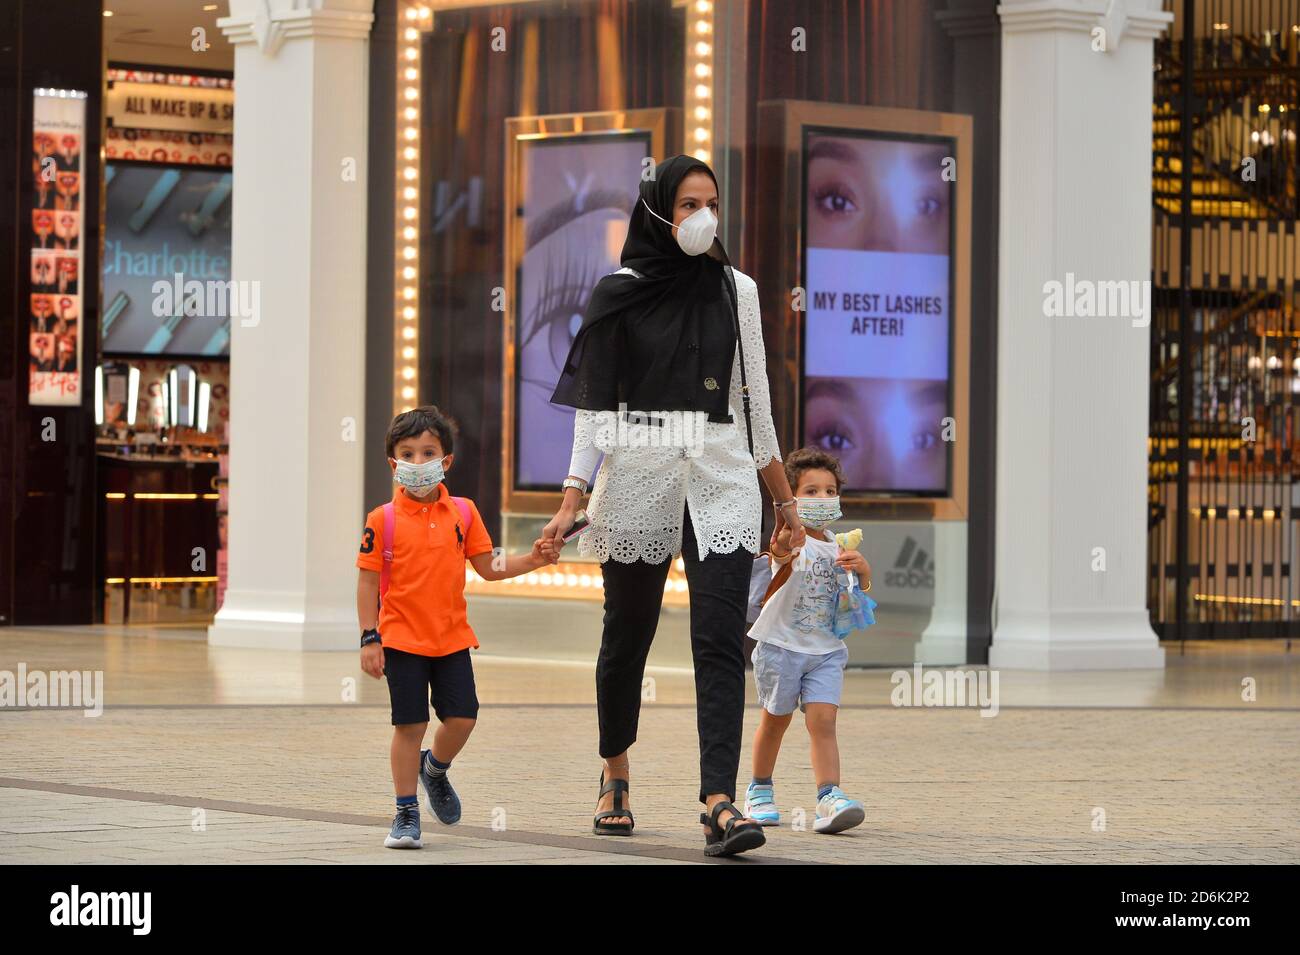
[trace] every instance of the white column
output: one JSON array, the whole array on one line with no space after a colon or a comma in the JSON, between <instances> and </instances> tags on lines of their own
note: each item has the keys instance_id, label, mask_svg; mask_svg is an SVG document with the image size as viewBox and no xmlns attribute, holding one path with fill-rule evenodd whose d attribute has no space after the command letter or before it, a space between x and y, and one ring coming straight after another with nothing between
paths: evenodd
<instances>
[{"instance_id":1,"label":"white column","mask_svg":"<svg viewBox=\"0 0 1300 955\"><path fill-rule=\"evenodd\" d=\"M235 102L232 278L260 290L257 323L232 321L229 556L229 590L208 635L210 645L309 650L356 648L355 558L364 511L362 480L369 31L374 0L230 0L230 16L217 22L235 48Z\"/></svg>"},{"instance_id":2,"label":"white column","mask_svg":"<svg viewBox=\"0 0 1300 955\"><path fill-rule=\"evenodd\" d=\"M928 665L951 665L967 662L967 591L968 523L964 521L934 521L934 535L934 602L930 620L914 648L914 661Z\"/></svg>"},{"instance_id":3,"label":"white column","mask_svg":"<svg viewBox=\"0 0 1300 955\"><path fill-rule=\"evenodd\" d=\"M924 665L950 665L968 662L968 576L970 524L966 521L934 521L933 526L934 603L930 620L914 648L914 660ZM991 6L984 0L947 0L947 7L934 16L952 40L953 61L954 112L974 114L977 136L985 135L980 125L996 106L990 104L999 79L988 70L988 53L1000 32L1000 24ZM991 277L987 277L971 290L975 300L990 294ZM980 159L973 164L977 184L987 172L980 169ZM976 213L978 217L980 196L976 185Z\"/></svg>"},{"instance_id":4,"label":"white column","mask_svg":"<svg viewBox=\"0 0 1300 955\"><path fill-rule=\"evenodd\" d=\"M1149 624L1145 602L1146 570L1149 311L1140 315L1141 295L1121 314L1108 317L1048 317L1046 282L1060 282L1078 310L1086 308L1084 281L1109 298L1108 282L1145 282L1150 278L1153 42L1173 17L1152 0L1008 0L998 8L1002 24L996 607L990 667L1035 669L1102 669L1163 667L1164 655ZM1114 312L1121 301L1117 295L1103 309Z\"/></svg>"}]
</instances>

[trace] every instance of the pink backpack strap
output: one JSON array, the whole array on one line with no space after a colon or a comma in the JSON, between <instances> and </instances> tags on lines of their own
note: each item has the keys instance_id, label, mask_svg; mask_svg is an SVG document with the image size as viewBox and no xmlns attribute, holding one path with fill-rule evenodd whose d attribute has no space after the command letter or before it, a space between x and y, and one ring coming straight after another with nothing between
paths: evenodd
<instances>
[{"instance_id":1,"label":"pink backpack strap","mask_svg":"<svg viewBox=\"0 0 1300 955\"><path fill-rule=\"evenodd\" d=\"M384 518L382 549L383 561L380 582L380 596L381 602L389 587L392 560L393 556L393 542L395 534L395 511L393 503L389 502L383 506Z\"/></svg>"},{"instance_id":2,"label":"pink backpack strap","mask_svg":"<svg viewBox=\"0 0 1300 955\"><path fill-rule=\"evenodd\" d=\"M467 539L469 529L472 523L472 512L467 499L462 497L451 497L460 512Z\"/></svg>"}]
</instances>

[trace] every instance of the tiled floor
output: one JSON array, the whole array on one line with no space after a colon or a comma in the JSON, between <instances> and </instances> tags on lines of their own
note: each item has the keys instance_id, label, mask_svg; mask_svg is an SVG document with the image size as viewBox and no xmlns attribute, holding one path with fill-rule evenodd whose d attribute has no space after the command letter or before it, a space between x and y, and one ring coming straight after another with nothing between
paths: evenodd
<instances>
[{"instance_id":1,"label":"tiled floor","mask_svg":"<svg viewBox=\"0 0 1300 955\"><path fill-rule=\"evenodd\" d=\"M697 752L692 674L660 655L632 759L637 836L618 840L590 835L598 772L592 665L576 654L571 621L548 607L534 618L533 640L551 630L570 641L570 661L547 660L523 641L498 640L475 655L482 709L475 735L451 772L466 809L459 827L442 828L425 812L426 849L403 853L381 848L391 815L386 688L360 673L355 653L305 654L209 649L198 632L169 629L0 630L0 671L99 670L105 675L103 715L45 708L0 711L0 862L74 862L691 863L704 861L696 813ZM1000 674L1000 712L987 719L971 708L891 707L891 671L850 672L839 722L845 788L868 804L868 822L846 835L825 837L784 824L752 859L773 862L1300 862L1300 670L1282 643L1169 645L1169 667L1149 673ZM796 721L775 775L787 822L811 812L814 799L806 736ZM751 691L741 775L747 779L750 735L757 719ZM1243 679L1255 685L1256 701L1242 700ZM516 612L480 604L475 613Z\"/></svg>"}]
</instances>

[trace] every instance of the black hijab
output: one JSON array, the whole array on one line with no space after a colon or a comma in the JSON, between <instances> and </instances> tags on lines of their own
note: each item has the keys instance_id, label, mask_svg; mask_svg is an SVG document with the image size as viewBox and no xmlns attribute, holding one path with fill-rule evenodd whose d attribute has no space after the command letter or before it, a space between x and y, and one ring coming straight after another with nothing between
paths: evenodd
<instances>
[{"instance_id":1,"label":"black hijab","mask_svg":"<svg viewBox=\"0 0 1300 955\"><path fill-rule=\"evenodd\" d=\"M647 212L646 205L671 223L677 189L687 174L701 169L717 182L709 166L694 157L679 155L656 165L654 180L640 182L640 196L631 213L627 237L621 253L621 263L641 275L609 274L597 283L551 399L554 403L583 409L617 411L621 401L629 410L652 411L689 410L707 412L710 421L730 422L729 403L730 376L736 351L737 301L731 265L718 241L724 262L706 253L690 256L679 247L674 229Z\"/></svg>"}]
</instances>

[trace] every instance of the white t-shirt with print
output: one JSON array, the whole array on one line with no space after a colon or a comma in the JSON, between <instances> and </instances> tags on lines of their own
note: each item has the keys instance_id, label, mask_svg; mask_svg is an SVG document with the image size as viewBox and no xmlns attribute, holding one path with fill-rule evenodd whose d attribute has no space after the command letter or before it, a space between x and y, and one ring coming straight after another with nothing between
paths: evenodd
<instances>
[{"instance_id":1,"label":"white t-shirt with print","mask_svg":"<svg viewBox=\"0 0 1300 955\"><path fill-rule=\"evenodd\" d=\"M754 641L770 643L793 651L821 655L833 652L845 646L844 641L834 635L833 624L838 595L835 562L839 552L838 544L832 539L828 541L816 531L809 530L803 547L793 559L790 577L769 599L748 633Z\"/></svg>"}]
</instances>

